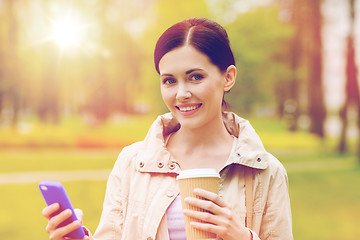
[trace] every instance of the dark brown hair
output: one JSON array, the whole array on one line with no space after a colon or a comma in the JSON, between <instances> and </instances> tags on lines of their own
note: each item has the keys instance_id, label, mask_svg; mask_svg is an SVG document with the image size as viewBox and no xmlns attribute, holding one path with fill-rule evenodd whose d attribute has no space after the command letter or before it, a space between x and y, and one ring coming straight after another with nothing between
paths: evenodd
<instances>
[{"instance_id":1,"label":"dark brown hair","mask_svg":"<svg viewBox=\"0 0 360 240\"><path fill-rule=\"evenodd\" d=\"M215 22L205 18L190 18L177 23L166 30L160 37L157 42L154 53L155 68L159 74L159 63L162 57L168 52L174 49L188 44L194 47L201 52L209 57L212 63L218 67L223 73L231 65L235 65L235 61L226 31L222 26Z\"/></svg>"},{"instance_id":2,"label":"dark brown hair","mask_svg":"<svg viewBox=\"0 0 360 240\"><path fill-rule=\"evenodd\" d=\"M157 41L154 53L154 61L156 70L160 75L159 67L159 63L162 57L167 53L176 48L187 45L191 45L192 46L202 53L208 56L211 62L218 67L221 72L225 72L230 65L235 65L235 61L234 56L230 47L230 44L226 30L222 26L215 22L205 18L190 18L177 23L166 30ZM223 106L227 104L223 99Z\"/></svg>"}]
</instances>

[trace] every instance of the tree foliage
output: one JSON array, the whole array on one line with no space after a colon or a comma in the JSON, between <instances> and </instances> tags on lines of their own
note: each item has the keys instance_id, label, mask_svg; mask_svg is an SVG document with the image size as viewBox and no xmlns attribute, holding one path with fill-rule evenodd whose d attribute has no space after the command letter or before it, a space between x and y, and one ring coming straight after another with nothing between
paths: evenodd
<instances>
[{"instance_id":1,"label":"tree foliage","mask_svg":"<svg viewBox=\"0 0 360 240\"><path fill-rule=\"evenodd\" d=\"M230 39L236 60L238 71L238 81L235 86L231 91L229 98L234 109L239 112L250 113L260 106L275 107L281 96L285 90L278 90L290 79L290 73L288 57L289 55L289 42L293 33L293 27L288 23L279 21L279 13L280 9L277 7L263 7L246 13L238 17L228 28Z\"/></svg>"}]
</instances>

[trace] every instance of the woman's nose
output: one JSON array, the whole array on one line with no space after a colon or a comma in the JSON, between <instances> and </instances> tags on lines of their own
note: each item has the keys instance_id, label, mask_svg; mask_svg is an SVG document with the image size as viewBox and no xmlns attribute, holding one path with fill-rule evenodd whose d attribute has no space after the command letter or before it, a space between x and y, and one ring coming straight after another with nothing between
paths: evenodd
<instances>
[{"instance_id":1,"label":"woman's nose","mask_svg":"<svg viewBox=\"0 0 360 240\"><path fill-rule=\"evenodd\" d=\"M190 91L185 84L179 84L178 87L176 97L177 100L183 100L187 99L191 97L191 93Z\"/></svg>"}]
</instances>

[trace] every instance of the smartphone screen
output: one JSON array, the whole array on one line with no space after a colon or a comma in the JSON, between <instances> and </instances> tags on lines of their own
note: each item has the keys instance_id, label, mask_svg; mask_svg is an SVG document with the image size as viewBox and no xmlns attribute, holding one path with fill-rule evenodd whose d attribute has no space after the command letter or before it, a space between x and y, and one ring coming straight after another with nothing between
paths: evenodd
<instances>
[{"instance_id":1,"label":"smartphone screen","mask_svg":"<svg viewBox=\"0 0 360 240\"><path fill-rule=\"evenodd\" d=\"M55 181L43 181L38 184L40 190L47 205L50 205L54 203L59 203L60 207L61 208L52 215L53 216L54 216L67 209L69 209L73 212L71 217L67 219L58 226L59 227L65 226L76 220L77 220L73 207L63 185L59 182ZM81 239L85 236L85 233L81 225L79 228L68 234L64 237L72 238Z\"/></svg>"}]
</instances>

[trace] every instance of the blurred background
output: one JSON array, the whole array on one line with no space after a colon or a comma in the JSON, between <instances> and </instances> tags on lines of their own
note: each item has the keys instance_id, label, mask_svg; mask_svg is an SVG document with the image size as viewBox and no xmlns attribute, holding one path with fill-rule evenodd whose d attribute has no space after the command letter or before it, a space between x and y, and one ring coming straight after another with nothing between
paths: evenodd
<instances>
[{"instance_id":1,"label":"blurred background","mask_svg":"<svg viewBox=\"0 0 360 240\"><path fill-rule=\"evenodd\" d=\"M163 31L176 22L189 17L206 17L217 21L227 29L239 72L236 85L226 97L233 111L250 121L262 139L266 148L282 162L288 171L293 219L294 239L333 239L352 240L359 239L360 193L360 101L359 92L360 34L360 0L132 0L0 0L0 218L0 239L49 239L44 229L47 223L40 213L45 204L36 185L42 180L58 180L63 182L75 207L83 209L85 225L94 232L100 218L107 177L119 153L124 146L143 139L156 116L167 111L161 99L158 76L153 65L153 52L156 41Z\"/></svg>"}]
</instances>

